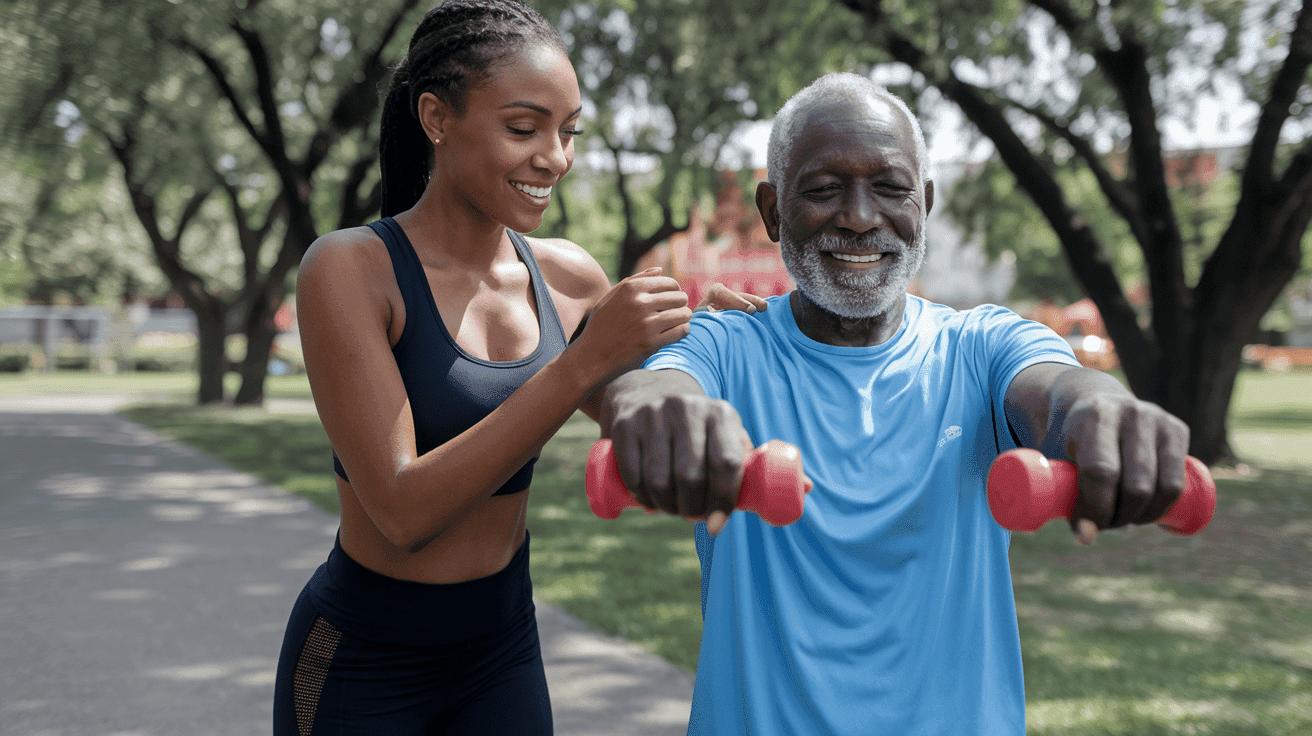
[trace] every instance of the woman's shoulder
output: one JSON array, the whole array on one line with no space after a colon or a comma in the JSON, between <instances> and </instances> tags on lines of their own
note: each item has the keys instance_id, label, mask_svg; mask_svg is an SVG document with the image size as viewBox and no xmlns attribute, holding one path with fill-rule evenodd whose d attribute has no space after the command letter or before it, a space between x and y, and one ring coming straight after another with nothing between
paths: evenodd
<instances>
[{"instance_id":1,"label":"woman's shoulder","mask_svg":"<svg viewBox=\"0 0 1312 736\"><path fill-rule=\"evenodd\" d=\"M372 274L380 267L385 266L390 269L390 260L382 240L370 227L362 226L333 231L318 237L307 250L301 261L299 277L322 277L334 279L353 276L358 277Z\"/></svg>"},{"instance_id":2,"label":"woman's shoulder","mask_svg":"<svg viewBox=\"0 0 1312 736\"><path fill-rule=\"evenodd\" d=\"M559 238L536 238L525 236L547 284L554 290L569 298L585 299L599 296L610 288L609 278L596 260L582 247L568 240Z\"/></svg>"}]
</instances>

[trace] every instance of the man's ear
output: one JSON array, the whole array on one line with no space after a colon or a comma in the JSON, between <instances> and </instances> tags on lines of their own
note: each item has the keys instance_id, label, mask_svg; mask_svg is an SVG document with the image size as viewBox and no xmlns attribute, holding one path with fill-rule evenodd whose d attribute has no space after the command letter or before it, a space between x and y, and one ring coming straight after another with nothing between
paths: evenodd
<instances>
[{"instance_id":1,"label":"man's ear","mask_svg":"<svg viewBox=\"0 0 1312 736\"><path fill-rule=\"evenodd\" d=\"M925 215L927 216L932 210L934 202L934 184L933 180L926 180L924 185L925 193Z\"/></svg>"},{"instance_id":2,"label":"man's ear","mask_svg":"<svg viewBox=\"0 0 1312 736\"><path fill-rule=\"evenodd\" d=\"M777 191L771 183L763 181L758 184L755 196L755 202L766 229L767 234L772 242L779 242L779 221Z\"/></svg>"},{"instance_id":3,"label":"man's ear","mask_svg":"<svg viewBox=\"0 0 1312 736\"><path fill-rule=\"evenodd\" d=\"M450 108L435 95L429 91L420 95L417 105L418 119L427 137L430 141L446 139L445 126L453 117Z\"/></svg>"}]
</instances>

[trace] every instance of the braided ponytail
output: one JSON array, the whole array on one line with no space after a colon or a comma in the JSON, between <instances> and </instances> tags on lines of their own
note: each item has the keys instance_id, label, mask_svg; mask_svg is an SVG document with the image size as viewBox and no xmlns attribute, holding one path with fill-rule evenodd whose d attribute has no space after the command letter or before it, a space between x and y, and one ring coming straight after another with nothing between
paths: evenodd
<instances>
[{"instance_id":1,"label":"braided ponytail","mask_svg":"<svg viewBox=\"0 0 1312 736\"><path fill-rule=\"evenodd\" d=\"M394 72L391 87L383 107L380 134L381 202L382 216L389 217L413 207L422 195L428 181L432 146L414 112L410 108L410 88L407 71L403 62Z\"/></svg>"},{"instance_id":2,"label":"braided ponytail","mask_svg":"<svg viewBox=\"0 0 1312 736\"><path fill-rule=\"evenodd\" d=\"M559 33L544 17L518 0L448 0L427 13L411 38L407 53L395 70L383 108L379 143L382 183L382 216L391 216L415 206L428 184L433 148L418 120L417 103L422 93L431 92L458 116L464 113L466 92L492 75L495 66L532 41L544 42L562 51L567 50Z\"/></svg>"}]
</instances>

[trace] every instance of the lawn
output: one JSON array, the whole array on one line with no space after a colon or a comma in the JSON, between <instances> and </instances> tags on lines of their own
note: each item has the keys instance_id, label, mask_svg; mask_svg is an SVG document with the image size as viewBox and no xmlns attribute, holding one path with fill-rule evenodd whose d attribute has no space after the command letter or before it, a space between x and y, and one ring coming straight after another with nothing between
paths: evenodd
<instances>
[{"instance_id":1,"label":"lawn","mask_svg":"<svg viewBox=\"0 0 1312 736\"><path fill-rule=\"evenodd\" d=\"M70 370L49 372L0 373L0 396L43 393L64 394L130 394L146 400L185 402L194 400L198 385L196 375L191 373L137 372L106 374ZM274 398L310 399L310 392L306 377L302 376L271 376L266 379L266 396ZM225 376L225 389L228 397L235 395L240 383L240 376L231 373Z\"/></svg>"},{"instance_id":2,"label":"lawn","mask_svg":"<svg viewBox=\"0 0 1312 736\"><path fill-rule=\"evenodd\" d=\"M1232 415L1233 445L1253 472L1218 472L1219 505L1211 527L1197 538L1177 538L1150 527L1101 534L1092 549L1075 546L1066 527L1055 522L1036 534L1014 536L1011 555L1024 655L1030 734L1312 734L1312 452L1312 373L1241 373ZM598 430L587 418L577 414L543 451L530 500L529 524L534 540L532 568L537 594L603 631L629 638L688 670L694 668L700 632L698 567L689 526L681 520L629 511L613 522L593 518L581 490L584 455ZM334 510L329 450L314 415L273 415L257 410L200 409L166 404L133 408L127 414ZM303 379L286 380L269 394L304 398Z\"/></svg>"}]
</instances>

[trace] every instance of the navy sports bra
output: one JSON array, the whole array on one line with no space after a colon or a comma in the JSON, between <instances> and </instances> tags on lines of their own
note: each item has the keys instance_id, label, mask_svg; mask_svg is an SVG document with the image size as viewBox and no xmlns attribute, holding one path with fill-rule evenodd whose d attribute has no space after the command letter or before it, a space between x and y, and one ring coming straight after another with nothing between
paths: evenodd
<instances>
[{"instance_id":1,"label":"navy sports bra","mask_svg":"<svg viewBox=\"0 0 1312 736\"><path fill-rule=\"evenodd\" d=\"M390 216L369 225L386 243L407 315L403 332L392 350L410 402L415 432L416 451L421 455L464 432L493 411L534 374L565 349L567 343L558 314L528 243L518 233L507 231L518 254L530 273L537 309L540 336L537 348L529 356L513 361L484 361L465 352L448 332L439 313L419 257L402 229ZM525 490L529 486L537 455L529 461L492 495L507 495ZM334 451L335 473L350 481Z\"/></svg>"}]
</instances>

